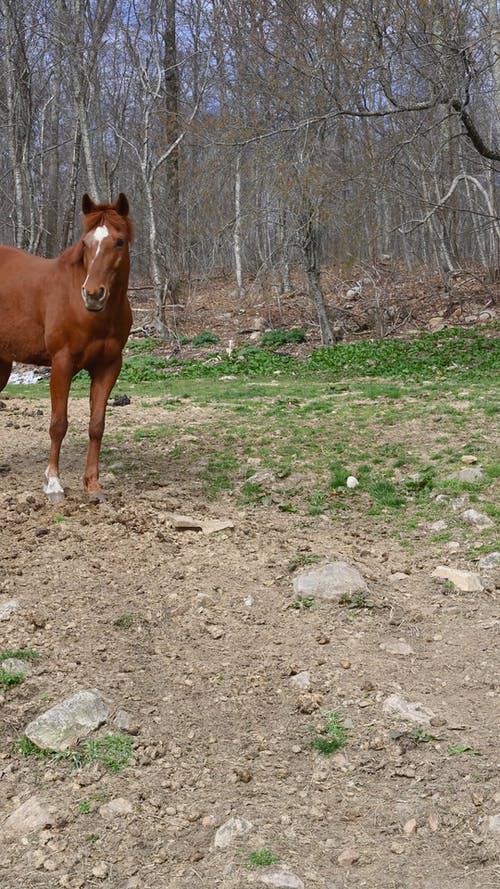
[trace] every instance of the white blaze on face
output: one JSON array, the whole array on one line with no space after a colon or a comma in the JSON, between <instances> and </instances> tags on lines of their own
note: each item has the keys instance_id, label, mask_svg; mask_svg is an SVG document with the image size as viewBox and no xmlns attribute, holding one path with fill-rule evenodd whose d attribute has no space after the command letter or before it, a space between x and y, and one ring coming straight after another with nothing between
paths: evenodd
<instances>
[{"instance_id":1,"label":"white blaze on face","mask_svg":"<svg viewBox=\"0 0 500 889\"><path fill-rule=\"evenodd\" d=\"M99 226L93 231L92 238L93 242L97 243L97 249L95 255L90 264L83 286L85 288L90 274L91 268L100 251L101 244L104 239L109 236L109 231L106 226Z\"/></svg>"}]
</instances>

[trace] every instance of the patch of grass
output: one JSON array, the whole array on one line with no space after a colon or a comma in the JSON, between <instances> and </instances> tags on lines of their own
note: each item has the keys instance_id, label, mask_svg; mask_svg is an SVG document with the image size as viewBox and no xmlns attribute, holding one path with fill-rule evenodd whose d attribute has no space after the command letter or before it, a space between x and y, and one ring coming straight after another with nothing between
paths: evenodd
<instances>
[{"instance_id":1,"label":"patch of grass","mask_svg":"<svg viewBox=\"0 0 500 889\"><path fill-rule=\"evenodd\" d=\"M373 499L375 504L379 509L388 508L397 509L404 505L406 499L398 492L394 483L386 479L379 479L371 483L368 490Z\"/></svg>"},{"instance_id":2,"label":"patch of grass","mask_svg":"<svg viewBox=\"0 0 500 889\"><path fill-rule=\"evenodd\" d=\"M339 605L345 605L350 609L371 609L374 607L374 603L368 598L368 592L362 589L352 593L344 593L339 600Z\"/></svg>"},{"instance_id":3,"label":"patch of grass","mask_svg":"<svg viewBox=\"0 0 500 889\"><path fill-rule=\"evenodd\" d=\"M276 348L286 344L301 343L305 341L306 337L305 331L301 328L294 328L287 330L283 328L275 328L277 329L266 331L262 336L260 342L261 346L267 348Z\"/></svg>"},{"instance_id":4,"label":"patch of grass","mask_svg":"<svg viewBox=\"0 0 500 889\"><path fill-rule=\"evenodd\" d=\"M267 867L279 862L279 857L275 855L269 850L266 848L250 852L247 857L247 864L249 868Z\"/></svg>"},{"instance_id":5,"label":"patch of grass","mask_svg":"<svg viewBox=\"0 0 500 889\"><path fill-rule=\"evenodd\" d=\"M86 799L79 801L78 807L80 814L90 814L91 810L91 804L90 800Z\"/></svg>"},{"instance_id":6,"label":"patch of grass","mask_svg":"<svg viewBox=\"0 0 500 889\"><path fill-rule=\"evenodd\" d=\"M119 383L133 383L153 381L165 378L165 371L168 365L166 360L147 354L138 354L125 359L119 377Z\"/></svg>"},{"instance_id":7,"label":"patch of grass","mask_svg":"<svg viewBox=\"0 0 500 889\"><path fill-rule=\"evenodd\" d=\"M330 469L330 488L334 489L345 488L347 479L350 474L348 470L339 462L335 462Z\"/></svg>"},{"instance_id":8,"label":"patch of grass","mask_svg":"<svg viewBox=\"0 0 500 889\"><path fill-rule=\"evenodd\" d=\"M220 342L220 338L217 334L206 331L199 334L192 339L191 345L196 348L201 348L207 346L216 345Z\"/></svg>"},{"instance_id":9,"label":"patch of grass","mask_svg":"<svg viewBox=\"0 0 500 889\"><path fill-rule=\"evenodd\" d=\"M231 476L238 467L238 463L234 455L224 452L216 452L207 460L207 465L201 475L206 484L207 494L210 498L214 498L222 492L233 489L233 482Z\"/></svg>"},{"instance_id":10,"label":"patch of grass","mask_svg":"<svg viewBox=\"0 0 500 889\"><path fill-rule=\"evenodd\" d=\"M73 769L80 769L100 761L108 772L115 774L121 771L133 759L132 740L129 736L111 733L102 738L84 741L77 747L62 751L57 751L39 748L24 735L18 743L17 748L22 755L69 765Z\"/></svg>"},{"instance_id":11,"label":"patch of grass","mask_svg":"<svg viewBox=\"0 0 500 889\"><path fill-rule=\"evenodd\" d=\"M315 601L313 597L297 595L296 599L294 601L291 606L293 608L297 610L307 610L312 609L316 607Z\"/></svg>"},{"instance_id":12,"label":"patch of grass","mask_svg":"<svg viewBox=\"0 0 500 889\"><path fill-rule=\"evenodd\" d=\"M145 440L155 441L167 437L169 433L169 428L163 424L158 424L160 425L150 427L146 426L141 427L135 430L133 435L134 441L139 442Z\"/></svg>"},{"instance_id":13,"label":"patch of grass","mask_svg":"<svg viewBox=\"0 0 500 889\"><path fill-rule=\"evenodd\" d=\"M1 662L7 659L14 659L25 660L35 662L40 659L40 654L32 649L4 649L0 651L0 662Z\"/></svg>"},{"instance_id":14,"label":"patch of grass","mask_svg":"<svg viewBox=\"0 0 500 889\"><path fill-rule=\"evenodd\" d=\"M292 573L300 568L315 564L323 558L319 555L314 553L304 552L306 553L299 553L290 559L287 566L288 571Z\"/></svg>"},{"instance_id":15,"label":"patch of grass","mask_svg":"<svg viewBox=\"0 0 500 889\"><path fill-rule=\"evenodd\" d=\"M134 352L134 353L151 352L156 348L157 348L161 345L161 341L151 337L144 337L144 338L135 340L131 339L128 340L126 348Z\"/></svg>"},{"instance_id":16,"label":"patch of grass","mask_svg":"<svg viewBox=\"0 0 500 889\"><path fill-rule=\"evenodd\" d=\"M320 729L316 729L311 744L313 748L323 755L328 756L341 749L346 745L348 738L348 733L344 726L342 716L336 711L332 711L326 714L324 726Z\"/></svg>"},{"instance_id":17,"label":"patch of grass","mask_svg":"<svg viewBox=\"0 0 500 889\"><path fill-rule=\"evenodd\" d=\"M18 673L10 672L0 667L0 688L4 690L15 687L23 682L25 678L24 674Z\"/></svg>"},{"instance_id":18,"label":"patch of grass","mask_svg":"<svg viewBox=\"0 0 500 889\"><path fill-rule=\"evenodd\" d=\"M458 755L481 756L480 752L469 746L463 743L459 743L448 746L447 751L449 755Z\"/></svg>"},{"instance_id":19,"label":"patch of grass","mask_svg":"<svg viewBox=\"0 0 500 889\"><path fill-rule=\"evenodd\" d=\"M137 621L137 614L126 612L121 615L113 622L113 626L118 629L130 629Z\"/></svg>"},{"instance_id":20,"label":"patch of grass","mask_svg":"<svg viewBox=\"0 0 500 889\"><path fill-rule=\"evenodd\" d=\"M247 482L242 486L241 493L241 501L243 505L247 505L258 504L266 506L270 504L271 500L270 496L262 488L261 484L252 482Z\"/></svg>"}]
</instances>

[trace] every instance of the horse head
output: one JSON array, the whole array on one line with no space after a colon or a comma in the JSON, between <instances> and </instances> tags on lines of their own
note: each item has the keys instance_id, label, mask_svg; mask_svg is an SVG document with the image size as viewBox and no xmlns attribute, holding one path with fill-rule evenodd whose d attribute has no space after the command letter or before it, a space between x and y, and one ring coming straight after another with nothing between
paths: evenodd
<instances>
[{"instance_id":1,"label":"horse head","mask_svg":"<svg viewBox=\"0 0 500 889\"><path fill-rule=\"evenodd\" d=\"M122 276L127 282L129 269L129 244L132 238L132 226L128 217L129 205L125 195L121 192L115 204L95 204L88 194L84 194L82 201L85 232L82 239L83 251L83 264L86 276L81 289L82 296L86 309L91 312L99 312L104 309L108 301L114 282Z\"/></svg>"}]
</instances>

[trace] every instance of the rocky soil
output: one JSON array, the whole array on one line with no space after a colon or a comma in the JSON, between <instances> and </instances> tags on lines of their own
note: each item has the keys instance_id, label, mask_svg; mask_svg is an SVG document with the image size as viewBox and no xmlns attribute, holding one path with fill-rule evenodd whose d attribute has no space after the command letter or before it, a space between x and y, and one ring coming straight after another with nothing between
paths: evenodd
<instances>
[{"instance_id":1,"label":"rocky soil","mask_svg":"<svg viewBox=\"0 0 500 889\"><path fill-rule=\"evenodd\" d=\"M80 490L87 408L84 399L72 404L72 431L64 447L63 476L69 494L63 507L48 506L40 492L47 451L48 403L5 397L0 426L0 649L37 651L22 684L4 689L1 700L0 757L0 885L2 889L105 886L114 889L231 889L264 886L315 889L366 887L381 889L493 889L500 885L499 631L500 613L494 571L484 563L472 566L480 585L466 592L445 576L432 576L438 565L471 570L448 544L434 542L422 531L416 555L393 539L390 526L351 514L305 519L270 506L244 508L228 495L208 502L188 461L182 478L156 450L157 481L140 471L152 444L142 441L138 468L118 480L107 474L108 501L103 505L87 504ZM119 772L110 771L101 760L73 769L69 760L23 756L16 745L30 722L54 705L90 688L97 690L105 708L89 738L119 733L131 740L133 758ZM313 552L329 564L340 561L359 571L367 587L362 598L307 598L314 580L296 581L319 566L306 564ZM310 745L335 710L348 733L345 746L327 758ZM134 429L151 420L149 405L138 400L109 412L108 431L126 420ZM252 867L249 854L271 852L271 864ZM189 421L188 407L178 406L164 420ZM173 518L178 513L196 520L190 525Z\"/></svg>"}]
</instances>

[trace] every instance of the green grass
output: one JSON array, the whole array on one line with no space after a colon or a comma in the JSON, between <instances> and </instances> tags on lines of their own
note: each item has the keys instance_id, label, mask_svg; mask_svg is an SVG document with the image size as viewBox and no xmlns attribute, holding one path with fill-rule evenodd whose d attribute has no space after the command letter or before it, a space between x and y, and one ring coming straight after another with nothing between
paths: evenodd
<instances>
[{"instance_id":1,"label":"green grass","mask_svg":"<svg viewBox=\"0 0 500 889\"><path fill-rule=\"evenodd\" d=\"M2 649L0 652L0 662L9 659L28 660L26 661L37 662L40 658L40 654L34 650L30 649Z\"/></svg>"},{"instance_id":2,"label":"green grass","mask_svg":"<svg viewBox=\"0 0 500 889\"><path fill-rule=\"evenodd\" d=\"M277 348L286 344L301 343L305 341L306 337L305 331L301 328L293 328L288 330L281 328L275 328L275 329L267 331L262 335L260 342L261 346L265 348Z\"/></svg>"},{"instance_id":3,"label":"green grass","mask_svg":"<svg viewBox=\"0 0 500 889\"><path fill-rule=\"evenodd\" d=\"M20 684L24 681L25 677L23 673L18 673L10 672L0 667L0 689L6 690L10 688L14 687Z\"/></svg>"},{"instance_id":4,"label":"green grass","mask_svg":"<svg viewBox=\"0 0 500 889\"><path fill-rule=\"evenodd\" d=\"M84 741L77 747L62 751L57 751L40 748L24 735L18 743L17 750L24 756L59 763L66 763L73 769L81 769L100 761L106 770L114 774L118 773L133 761L132 739L128 736L117 733L112 733L101 738Z\"/></svg>"},{"instance_id":5,"label":"green grass","mask_svg":"<svg viewBox=\"0 0 500 889\"><path fill-rule=\"evenodd\" d=\"M342 749L346 745L348 738L347 730L345 729L342 716L336 711L332 711L325 715L325 723L321 730L315 729L311 744L312 748L316 750L323 755L328 756Z\"/></svg>"},{"instance_id":6,"label":"green grass","mask_svg":"<svg viewBox=\"0 0 500 889\"><path fill-rule=\"evenodd\" d=\"M267 848L261 848L263 849L256 850L248 854L246 861L248 866L253 869L260 867L268 867L279 862L279 857L275 855Z\"/></svg>"},{"instance_id":7,"label":"green grass","mask_svg":"<svg viewBox=\"0 0 500 889\"><path fill-rule=\"evenodd\" d=\"M220 338L217 334L206 331L204 331L194 337L191 341L191 345L196 348L207 347L207 346L216 345L220 342Z\"/></svg>"}]
</instances>

